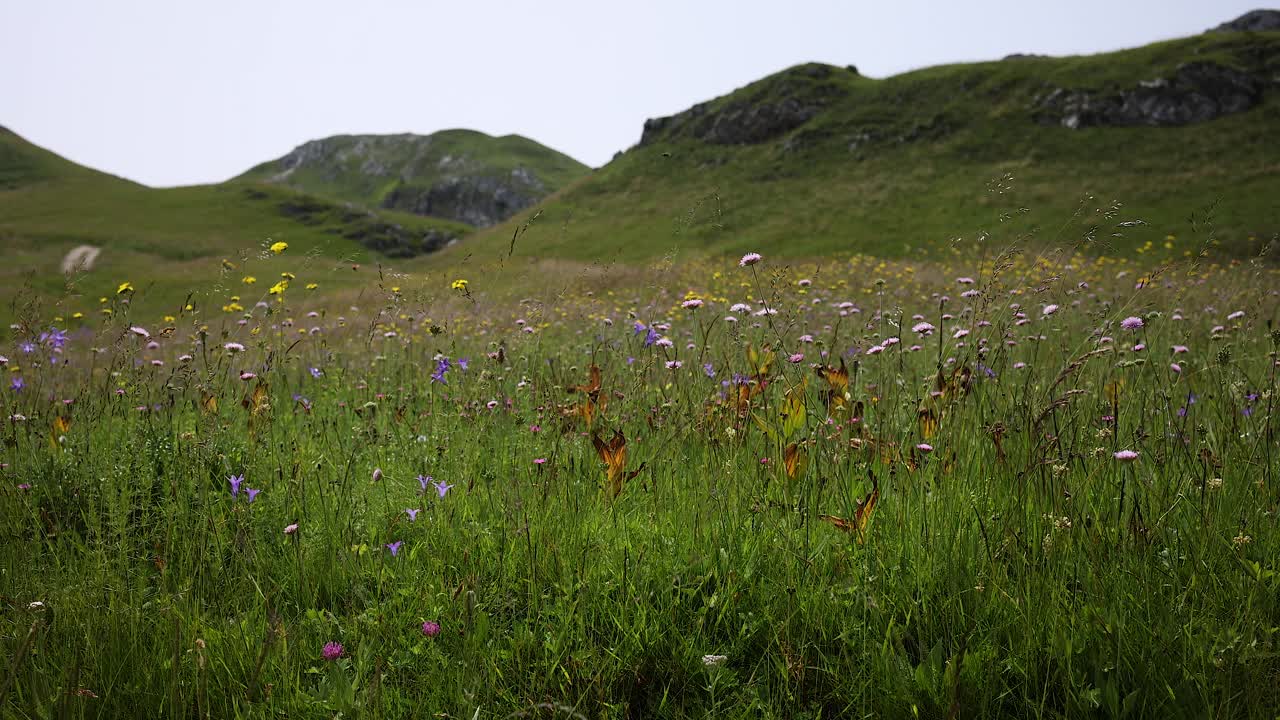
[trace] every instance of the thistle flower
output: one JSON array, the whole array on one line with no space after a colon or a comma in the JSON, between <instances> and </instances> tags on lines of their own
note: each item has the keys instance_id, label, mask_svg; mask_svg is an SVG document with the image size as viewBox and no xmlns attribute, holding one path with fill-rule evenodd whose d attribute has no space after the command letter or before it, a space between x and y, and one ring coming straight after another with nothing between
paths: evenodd
<instances>
[{"instance_id":1,"label":"thistle flower","mask_svg":"<svg viewBox=\"0 0 1280 720\"><path fill-rule=\"evenodd\" d=\"M334 642L328 642L323 646L322 653L323 659L327 661L335 661L343 655L344 649L340 643Z\"/></svg>"}]
</instances>

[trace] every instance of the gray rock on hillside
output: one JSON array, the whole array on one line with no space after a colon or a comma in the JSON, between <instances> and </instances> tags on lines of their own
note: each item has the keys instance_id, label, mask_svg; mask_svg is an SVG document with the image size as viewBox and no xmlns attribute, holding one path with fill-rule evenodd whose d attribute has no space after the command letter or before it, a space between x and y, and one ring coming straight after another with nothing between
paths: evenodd
<instances>
[{"instance_id":1,"label":"gray rock on hillside","mask_svg":"<svg viewBox=\"0 0 1280 720\"><path fill-rule=\"evenodd\" d=\"M1035 120L1043 125L1061 125L1072 129L1097 126L1179 126L1205 122L1223 115L1247 111L1261 102L1264 83L1253 75L1211 62L1195 62L1182 65L1171 78L1158 78L1118 92L1057 88L1039 100L1033 113Z\"/></svg>"},{"instance_id":2,"label":"gray rock on hillside","mask_svg":"<svg viewBox=\"0 0 1280 720\"><path fill-rule=\"evenodd\" d=\"M1280 31L1280 10L1258 9L1247 13L1236 19L1213 28L1210 32L1255 32Z\"/></svg>"}]
</instances>

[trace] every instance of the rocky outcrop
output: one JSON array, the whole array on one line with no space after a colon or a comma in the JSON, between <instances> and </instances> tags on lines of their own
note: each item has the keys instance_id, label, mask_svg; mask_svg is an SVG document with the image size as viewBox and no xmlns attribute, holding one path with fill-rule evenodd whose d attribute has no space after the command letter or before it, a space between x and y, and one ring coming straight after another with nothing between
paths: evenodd
<instances>
[{"instance_id":1,"label":"rocky outcrop","mask_svg":"<svg viewBox=\"0 0 1280 720\"><path fill-rule=\"evenodd\" d=\"M831 102L844 94L844 88L828 80L836 70L828 65L810 64L788 70L759 83L743 96L728 100L702 103L676 115L646 120L640 143L642 147L660 140L687 137L716 145L741 145L761 143L778 137L803 125L820 112Z\"/></svg>"},{"instance_id":2,"label":"rocky outcrop","mask_svg":"<svg viewBox=\"0 0 1280 720\"><path fill-rule=\"evenodd\" d=\"M1223 115L1247 111L1261 102L1265 82L1252 74L1210 62L1192 62L1179 67L1172 77L1141 82L1138 86L1117 91L1104 91L1058 88L1041 97L1033 111L1034 120L1045 125L1060 125L1071 129L1100 126L1178 126L1207 122Z\"/></svg>"},{"instance_id":3,"label":"rocky outcrop","mask_svg":"<svg viewBox=\"0 0 1280 720\"><path fill-rule=\"evenodd\" d=\"M408 228L400 224L386 221L373 213L348 204L341 205L306 195L298 195L280 199L254 188L245 189L245 196L252 200L274 202L278 213L306 225L327 226L325 232L346 238L393 258L408 258L436 251L458 240L458 236L450 231L434 227Z\"/></svg>"},{"instance_id":4,"label":"rocky outcrop","mask_svg":"<svg viewBox=\"0 0 1280 720\"><path fill-rule=\"evenodd\" d=\"M407 211L416 214L447 218L481 227L494 225L531 206L547 193L538 179L522 169L516 169L510 179L489 177L450 177L425 188L402 184L391 190L381 203L384 208Z\"/></svg>"},{"instance_id":5,"label":"rocky outcrop","mask_svg":"<svg viewBox=\"0 0 1280 720\"><path fill-rule=\"evenodd\" d=\"M1213 28L1210 32L1257 32L1280 31L1280 11L1264 9L1259 9L1247 13L1236 19Z\"/></svg>"}]
</instances>

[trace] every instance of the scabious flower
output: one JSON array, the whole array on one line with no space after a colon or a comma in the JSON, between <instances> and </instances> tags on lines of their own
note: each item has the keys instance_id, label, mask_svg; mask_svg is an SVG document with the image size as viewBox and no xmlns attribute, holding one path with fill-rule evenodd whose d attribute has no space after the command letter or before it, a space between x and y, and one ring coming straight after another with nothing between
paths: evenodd
<instances>
[{"instance_id":1,"label":"scabious flower","mask_svg":"<svg viewBox=\"0 0 1280 720\"><path fill-rule=\"evenodd\" d=\"M796 364L801 363L804 359L804 354L799 352L789 355L787 359L789 363Z\"/></svg>"},{"instance_id":2,"label":"scabious flower","mask_svg":"<svg viewBox=\"0 0 1280 720\"><path fill-rule=\"evenodd\" d=\"M756 264L762 260L762 256L758 253L752 252L743 255L739 262L739 266L742 267L750 266Z\"/></svg>"},{"instance_id":3,"label":"scabious flower","mask_svg":"<svg viewBox=\"0 0 1280 720\"><path fill-rule=\"evenodd\" d=\"M1144 328L1144 321L1140 318L1133 315L1122 320L1120 324L1123 329L1128 330L1134 330Z\"/></svg>"},{"instance_id":4,"label":"scabious flower","mask_svg":"<svg viewBox=\"0 0 1280 720\"><path fill-rule=\"evenodd\" d=\"M1059 305L1055 304L1047 304L1042 309L1042 316L1049 316L1055 313L1059 309Z\"/></svg>"},{"instance_id":5,"label":"scabious flower","mask_svg":"<svg viewBox=\"0 0 1280 720\"><path fill-rule=\"evenodd\" d=\"M692 298L682 302L681 306L685 309L696 309L701 307L704 305L704 301L698 298Z\"/></svg>"},{"instance_id":6,"label":"scabious flower","mask_svg":"<svg viewBox=\"0 0 1280 720\"><path fill-rule=\"evenodd\" d=\"M666 368L670 370L676 370L681 368L683 364L682 361L676 360L671 361L667 361L665 364Z\"/></svg>"},{"instance_id":7,"label":"scabious flower","mask_svg":"<svg viewBox=\"0 0 1280 720\"><path fill-rule=\"evenodd\" d=\"M1114 453L1113 458L1122 462L1131 462L1137 459L1139 455L1138 452L1130 450L1122 450Z\"/></svg>"},{"instance_id":8,"label":"scabious flower","mask_svg":"<svg viewBox=\"0 0 1280 720\"><path fill-rule=\"evenodd\" d=\"M748 313L752 311L752 307L748 304L739 302L732 305L729 309L731 313Z\"/></svg>"},{"instance_id":9,"label":"scabious flower","mask_svg":"<svg viewBox=\"0 0 1280 720\"><path fill-rule=\"evenodd\" d=\"M920 443L916 445L916 449L923 453L927 453L932 452L934 448L930 445L926 443Z\"/></svg>"},{"instance_id":10,"label":"scabious flower","mask_svg":"<svg viewBox=\"0 0 1280 720\"><path fill-rule=\"evenodd\" d=\"M322 657L327 661L335 661L343 655L344 649L340 643L334 642L328 642L323 646L322 653Z\"/></svg>"},{"instance_id":11,"label":"scabious flower","mask_svg":"<svg viewBox=\"0 0 1280 720\"><path fill-rule=\"evenodd\" d=\"M224 349L232 353L242 352L245 350L245 346L243 344L235 342L229 342L224 344Z\"/></svg>"},{"instance_id":12,"label":"scabious flower","mask_svg":"<svg viewBox=\"0 0 1280 720\"><path fill-rule=\"evenodd\" d=\"M933 332L935 328L932 324L922 321L912 326L912 331L919 334L928 334Z\"/></svg>"},{"instance_id":13,"label":"scabious flower","mask_svg":"<svg viewBox=\"0 0 1280 720\"><path fill-rule=\"evenodd\" d=\"M1231 313L1227 316L1227 321L1232 321L1240 319L1245 316L1245 312L1241 310L1236 311Z\"/></svg>"}]
</instances>

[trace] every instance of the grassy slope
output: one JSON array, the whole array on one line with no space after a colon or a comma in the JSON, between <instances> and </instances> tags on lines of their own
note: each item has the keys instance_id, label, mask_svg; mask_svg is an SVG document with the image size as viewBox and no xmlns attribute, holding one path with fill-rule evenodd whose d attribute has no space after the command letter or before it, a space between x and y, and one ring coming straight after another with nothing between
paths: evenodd
<instances>
[{"instance_id":1,"label":"grassy slope","mask_svg":"<svg viewBox=\"0 0 1280 720\"><path fill-rule=\"evenodd\" d=\"M519 251L540 256L637 260L674 251L728 253L756 250L799 257L852 251L906 257L984 229L997 231L1000 210L1029 208L1045 242L1071 244L1112 200L1124 204L1116 220L1140 217L1153 226L1108 241L1096 251L1125 249L1175 232L1190 247L1189 216L1220 200L1214 215L1222 247L1236 253L1249 253L1279 228L1280 147L1267 141L1280 120L1280 105L1271 91L1263 104L1249 112L1183 128L1095 128L1080 130L1041 126L1032 121L1030 107L1049 86L1102 89L1132 87L1139 81L1165 75L1191 59L1246 66L1260 50L1275 56L1280 34L1205 35L1104 55L941 66L875 81L835 67L826 81L846 93L829 108L791 134L757 145L723 147L680 136L638 147L534 209L468 241L468 252L505 249L515 226L539 211L542 215L520 242ZM711 102L711 111L756 92L768 92L770 78ZM849 138L869 129L889 139L849 150ZM989 193L988 182L1009 172L1013 177L1011 192ZM916 131L926 136L908 143L891 140ZM1088 194L1082 221L1072 221L1072 214ZM799 150L785 150L788 138L802 142ZM930 124L948 129L930 137Z\"/></svg>"},{"instance_id":2,"label":"grassy slope","mask_svg":"<svg viewBox=\"0 0 1280 720\"><path fill-rule=\"evenodd\" d=\"M456 129L437 132L429 135L336 136L322 141L334 154L343 153L342 159L331 158L321 163L298 168L282 182L290 187L320 195L376 205L407 175L413 178L409 185L425 188L448 176L507 176L515 168L523 167L531 171L553 192L590 171L588 167L566 155L519 135L495 137L473 130ZM281 158L258 165L239 178L268 182L285 169ZM366 172L362 166L371 161L382 165L389 170L380 177ZM440 168L444 158L466 158L465 164ZM358 153L353 151L360 142L366 149Z\"/></svg>"},{"instance_id":3,"label":"grassy slope","mask_svg":"<svg viewBox=\"0 0 1280 720\"><path fill-rule=\"evenodd\" d=\"M88 297L70 300L67 311L93 311L97 296L108 294L125 279L151 290L141 295L152 311L179 303L191 289L209 288L220 273L221 260L257 250L272 240L289 242L289 254L253 265L261 283L244 289L264 292L284 269L299 274L298 283L310 281L301 270L335 266L347 262L369 263L384 260L348 236L377 230L379 223L394 223L418 232L437 227L460 235L470 231L467 225L391 212L368 213L326 201L318 201L290 190L247 182L165 189L148 188L84 168L37 147L6 131L0 134L0 164L6 183L0 191L0 237L7 262L0 269L0 283L9 288L1 314L12 315L8 304L24 285L45 293L61 294L67 284L59 269L63 256L77 245L90 244L104 249L92 271L77 278L74 293ZM321 209L305 217L291 217L281 211L281 204L301 201ZM325 287L342 286L347 276L330 272L324 276ZM223 280L238 284L240 273Z\"/></svg>"}]
</instances>

